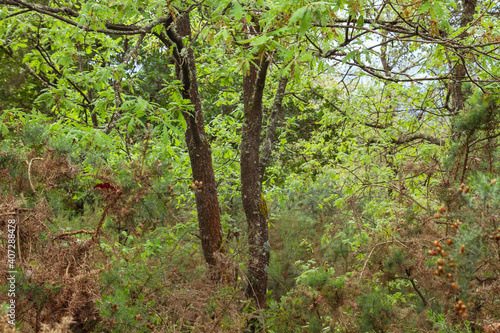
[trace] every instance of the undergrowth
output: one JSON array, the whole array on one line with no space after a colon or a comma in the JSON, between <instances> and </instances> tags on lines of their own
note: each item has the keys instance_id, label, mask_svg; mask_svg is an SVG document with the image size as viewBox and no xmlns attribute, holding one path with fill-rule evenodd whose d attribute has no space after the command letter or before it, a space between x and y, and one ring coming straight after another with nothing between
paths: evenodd
<instances>
[{"instance_id":1,"label":"undergrowth","mask_svg":"<svg viewBox=\"0 0 500 333\"><path fill-rule=\"evenodd\" d=\"M495 175L499 165L478 166L462 182L452 177L436 159L415 163L408 160L390 168L409 177L386 182L381 191L378 182L390 173L382 167L362 184L350 173L339 173L324 165L312 178L292 173L279 183L269 182L265 194L269 204L272 253L269 277L268 308L259 312L244 294L246 275L245 223L237 195L238 183L233 166L227 167L228 179L220 182L225 252L219 259L230 272L226 280L215 282L207 277L194 207L194 199L186 153L169 152L154 144L149 128L132 140L115 143L110 137L90 138L75 132L54 132L42 124L24 126L0 144L0 227L3 234L9 219L15 219L17 228L17 266L16 331L28 332L244 332L248 331L291 332L496 332L500 318L500 224L500 186ZM5 286L1 286L0 302L7 302ZM452 156L448 156L449 169L457 168ZM3 330L14 329L2 319ZM1 262L2 273L8 271L6 261ZM6 246L1 246L1 256L6 257Z\"/></svg>"}]
</instances>

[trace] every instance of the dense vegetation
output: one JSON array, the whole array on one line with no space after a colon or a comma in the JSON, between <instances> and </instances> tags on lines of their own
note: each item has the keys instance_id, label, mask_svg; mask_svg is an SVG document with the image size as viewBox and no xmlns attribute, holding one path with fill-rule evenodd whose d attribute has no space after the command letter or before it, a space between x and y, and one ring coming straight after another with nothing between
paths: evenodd
<instances>
[{"instance_id":1,"label":"dense vegetation","mask_svg":"<svg viewBox=\"0 0 500 333\"><path fill-rule=\"evenodd\" d=\"M500 328L500 183L500 6L493 0L452 0L214 1L108 0L0 0L0 219L2 280L9 272L8 239L15 239L16 293L15 327L8 323L9 316L0 317L0 330L9 332L498 332ZM8 283L0 287L1 311L9 311ZM16 231L9 234L8 227L15 220Z\"/></svg>"}]
</instances>

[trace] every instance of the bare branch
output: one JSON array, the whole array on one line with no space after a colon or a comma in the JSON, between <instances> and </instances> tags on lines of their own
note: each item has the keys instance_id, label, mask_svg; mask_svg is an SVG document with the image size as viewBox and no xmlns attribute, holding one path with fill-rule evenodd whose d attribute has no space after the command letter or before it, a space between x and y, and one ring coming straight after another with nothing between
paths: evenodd
<instances>
[{"instance_id":1,"label":"bare branch","mask_svg":"<svg viewBox=\"0 0 500 333\"><path fill-rule=\"evenodd\" d=\"M408 136L407 136L396 139L391 139L391 143L398 145L400 145L412 142L418 140L422 140L432 144L440 146L444 146L445 144L445 140L440 139L424 134L413 134ZM373 139L368 140L368 144L377 143L381 143L381 141L376 139L371 138Z\"/></svg>"},{"instance_id":2,"label":"bare branch","mask_svg":"<svg viewBox=\"0 0 500 333\"><path fill-rule=\"evenodd\" d=\"M143 26L116 24L107 22L104 24L107 29L93 29L86 25L80 25L72 19L62 16L63 15L78 18L81 14L68 7L59 8L40 5L19 0L0 0L0 4L10 5L21 8L25 8L31 11L34 11L41 14L47 15L76 27L85 31L102 33L106 34L129 35L133 35L145 33L150 33L154 26L165 23L168 19L168 17L162 17Z\"/></svg>"}]
</instances>

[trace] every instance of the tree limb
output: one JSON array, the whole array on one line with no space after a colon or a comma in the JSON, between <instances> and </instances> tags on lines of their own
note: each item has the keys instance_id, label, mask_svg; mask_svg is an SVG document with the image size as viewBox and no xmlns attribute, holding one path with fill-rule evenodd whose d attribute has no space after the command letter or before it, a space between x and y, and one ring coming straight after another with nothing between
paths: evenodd
<instances>
[{"instance_id":1,"label":"tree limb","mask_svg":"<svg viewBox=\"0 0 500 333\"><path fill-rule=\"evenodd\" d=\"M393 139L392 138L391 143L398 145L409 143L413 141L419 140L419 139L435 145L442 146L444 146L445 142L445 140L440 139L424 134L414 134L404 137L402 137L397 139ZM377 139L368 139L368 144L377 143L381 143L381 141Z\"/></svg>"},{"instance_id":2,"label":"tree limb","mask_svg":"<svg viewBox=\"0 0 500 333\"><path fill-rule=\"evenodd\" d=\"M262 179L263 177L267 166L272 152L276 135L276 130L280 117L283 113L283 109L282 104L289 78L285 76L279 80L277 91L271 109L269 123L266 130L266 134L263 142L261 147L260 168L260 173Z\"/></svg>"},{"instance_id":3,"label":"tree limb","mask_svg":"<svg viewBox=\"0 0 500 333\"><path fill-rule=\"evenodd\" d=\"M68 7L61 7L63 8L45 6L18 0L0 0L0 4L10 5L21 8L25 8L38 13L50 16L58 20L62 21L85 31L121 35L133 35L145 33L150 33L153 27L166 22L170 16L166 17L162 17L143 26L118 24L107 22L104 24L107 29L93 29L86 25L81 25L73 20L63 16L62 15L78 18L81 14Z\"/></svg>"}]
</instances>

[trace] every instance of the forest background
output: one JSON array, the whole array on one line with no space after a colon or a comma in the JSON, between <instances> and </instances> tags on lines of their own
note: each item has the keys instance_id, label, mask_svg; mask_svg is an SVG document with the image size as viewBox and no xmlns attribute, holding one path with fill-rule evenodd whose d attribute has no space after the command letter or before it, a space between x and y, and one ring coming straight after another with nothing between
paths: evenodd
<instances>
[{"instance_id":1,"label":"forest background","mask_svg":"<svg viewBox=\"0 0 500 333\"><path fill-rule=\"evenodd\" d=\"M8 258L8 221L16 220L16 327L1 327L24 332L72 331L77 332L497 332L500 328L500 195L499 174L500 100L500 7L496 1L466 0L203 1L153 0L131 1L0 0L0 221L2 237L1 258ZM7 311L7 287L1 287L0 300ZM1 261L2 276L7 276L9 260Z\"/></svg>"}]
</instances>

